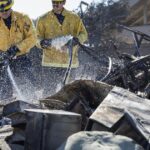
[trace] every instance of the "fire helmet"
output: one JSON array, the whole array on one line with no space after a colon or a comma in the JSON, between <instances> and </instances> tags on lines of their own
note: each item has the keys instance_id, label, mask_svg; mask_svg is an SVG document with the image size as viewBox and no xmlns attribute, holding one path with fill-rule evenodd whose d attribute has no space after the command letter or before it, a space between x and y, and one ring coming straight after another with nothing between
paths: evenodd
<instances>
[{"instance_id":1,"label":"fire helmet","mask_svg":"<svg viewBox=\"0 0 150 150\"><path fill-rule=\"evenodd\" d=\"M4 12L10 9L14 3L14 0L0 0L0 12Z\"/></svg>"}]
</instances>

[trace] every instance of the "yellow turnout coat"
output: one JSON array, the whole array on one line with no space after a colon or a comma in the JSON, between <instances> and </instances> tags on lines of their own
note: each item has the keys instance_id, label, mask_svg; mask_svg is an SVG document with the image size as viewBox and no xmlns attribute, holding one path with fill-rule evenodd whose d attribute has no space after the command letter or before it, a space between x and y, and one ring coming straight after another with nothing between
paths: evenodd
<instances>
[{"instance_id":1,"label":"yellow turnout coat","mask_svg":"<svg viewBox=\"0 0 150 150\"><path fill-rule=\"evenodd\" d=\"M11 27L9 31L8 27L5 24L2 18L0 18L0 51L7 51L11 46L15 45L19 48L20 52L17 53L17 55L21 55L26 53L35 45L36 45L37 38L36 37L36 32L31 20L30 20L28 16L25 15L18 12L12 11L11 15Z\"/></svg>"},{"instance_id":2,"label":"yellow turnout coat","mask_svg":"<svg viewBox=\"0 0 150 150\"><path fill-rule=\"evenodd\" d=\"M60 24L57 18L53 12L54 11L50 11L38 19L36 27L37 31L38 38L41 40L42 39L52 39L63 36L68 35L70 35L74 37L77 37L81 43L85 42L87 39L87 32L84 26L82 21L79 16L72 12L65 9L64 9L62 13L62 14L65 18L62 24ZM69 53L67 49L64 53L58 50L57 50L53 47L49 47L51 48L45 49L43 51L43 55L42 64L43 66L60 67L64 67L64 68L68 67L69 57ZM74 68L78 67L78 58L77 54L78 46L75 46L73 49L73 53L72 68Z\"/></svg>"}]
</instances>

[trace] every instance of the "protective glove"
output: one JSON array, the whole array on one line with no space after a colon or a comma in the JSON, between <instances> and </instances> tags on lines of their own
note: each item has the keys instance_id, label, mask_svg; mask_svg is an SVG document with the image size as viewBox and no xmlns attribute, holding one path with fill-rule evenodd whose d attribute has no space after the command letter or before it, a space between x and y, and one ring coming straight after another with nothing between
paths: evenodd
<instances>
[{"instance_id":1,"label":"protective glove","mask_svg":"<svg viewBox=\"0 0 150 150\"><path fill-rule=\"evenodd\" d=\"M40 41L40 43L41 47L45 49L51 46L52 40L50 39L44 39Z\"/></svg>"},{"instance_id":2,"label":"protective glove","mask_svg":"<svg viewBox=\"0 0 150 150\"><path fill-rule=\"evenodd\" d=\"M72 44L72 46L75 46L79 44L80 43L78 38L76 37L74 37L68 41L67 44L68 45ZM72 43L71 44L71 42L72 42Z\"/></svg>"},{"instance_id":3,"label":"protective glove","mask_svg":"<svg viewBox=\"0 0 150 150\"><path fill-rule=\"evenodd\" d=\"M10 47L7 51L7 54L9 58L12 58L17 55L15 54L20 51L19 50L18 47L14 45L15 46Z\"/></svg>"}]
</instances>

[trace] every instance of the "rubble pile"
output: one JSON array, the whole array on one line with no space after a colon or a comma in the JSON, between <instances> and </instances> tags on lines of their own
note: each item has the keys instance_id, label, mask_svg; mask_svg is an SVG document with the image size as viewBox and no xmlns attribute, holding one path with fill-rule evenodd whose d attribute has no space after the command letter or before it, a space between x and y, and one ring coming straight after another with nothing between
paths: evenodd
<instances>
[{"instance_id":1,"label":"rubble pile","mask_svg":"<svg viewBox=\"0 0 150 150\"><path fill-rule=\"evenodd\" d=\"M149 107L150 109L150 101L145 99L143 99L128 91L124 89L118 87L114 87L103 101L97 108L93 114L90 117L86 130L95 130L110 131L114 133L115 134L123 135L131 138L141 145L146 149L149 144L150 129L149 122L150 117L149 116L150 112Z\"/></svg>"},{"instance_id":2,"label":"rubble pile","mask_svg":"<svg viewBox=\"0 0 150 150\"><path fill-rule=\"evenodd\" d=\"M117 24L117 28L121 27L125 30L132 32L136 48L133 55L120 53L117 47L114 43L116 39L114 38L116 23L121 23L126 18L128 11L128 6L126 1L120 1L116 2L109 0L106 6L105 2L98 4L93 3L85 13L82 12L82 18L89 32L89 43L85 45L79 42L77 43L81 50L79 52L79 58L81 65L76 69L72 69L70 61L66 74L72 76L76 80L67 84L66 79L62 88L55 94L39 100L35 100L45 95L43 94L46 90L46 95L51 93L48 86L42 87L43 77L49 76L49 70L45 76L45 69L41 66L42 56L42 50L35 46L32 50L36 51L26 57L32 57L34 68L36 73L35 78L29 70L24 68L20 73L21 68L18 68L18 74L16 71L16 76L21 75L20 84L22 88L16 88L15 91L23 91L19 99L10 100L0 97L0 150L150 150L150 63L150 55L141 56L140 47L143 40L150 41L150 36L141 32L129 28L122 25ZM7 59L1 58L6 63L0 63L5 72L9 69L8 73L10 80L12 75L8 64ZM33 84L30 88L22 85L30 79ZM52 83L56 83L58 78L62 79L59 74L56 75L54 70L55 79ZM24 60L22 66L30 67L30 61L26 64ZM29 103L28 97L33 96L32 103ZM52 45L60 40L56 39L52 43ZM53 84L51 84L51 89L55 91ZM29 79L23 80L22 76ZM4 91L0 90L2 94L3 97ZM12 84L15 88L16 83ZM63 42L57 46L63 45ZM80 80L85 78L87 80ZM25 91L29 91L29 94ZM70 60L72 60L71 55Z\"/></svg>"},{"instance_id":3,"label":"rubble pile","mask_svg":"<svg viewBox=\"0 0 150 150\"><path fill-rule=\"evenodd\" d=\"M19 100L9 101L5 103L1 101L0 108L1 119L0 122L0 149L5 150L63 150L80 150L85 149L89 150L92 149L97 150L101 149L108 150L112 149L125 150L150 150L150 103L149 99L150 93L150 85L149 81L150 77L150 55L142 56L136 56L125 54L121 54L116 51L118 58L121 62L121 64L115 66L115 70L110 67L110 71L101 79L101 75L96 77L96 80L76 80L73 82L65 85L55 94L39 100L34 100L30 103ZM142 37L147 36L140 33L134 32ZM80 48L88 48L81 44L80 44ZM108 56L108 60L112 60ZM90 48L86 53L89 53ZM92 55L95 60L95 55ZM105 60L105 56L102 60Z\"/></svg>"},{"instance_id":4,"label":"rubble pile","mask_svg":"<svg viewBox=\"0 0 150 150\"><path fill-rule=\"evenodd\" d=\"M135 59L132 55L122 54L121 56L122 64L115 69L110 72L107 77L102 80L102 81L112 85L116 85L122 87L131 91L143 97L149 98L150 93L149 86L150 65L150 55L143 56L136 58Z\"/></svg>"},{"instance_id":5,"label":"rubble pile","mask_svg":"<svg viewBox=\"0 0 150 150\"><path fill-rule=\"evenodd\" d=\"M133 93L125 89L100 82L96 82L91 80L78 80L66 85L57 93L44 99L41 99L39 104L37 105L21 101L16 101L6 104L3 109L2 116L11 120L11 125L9 120L5 124L1 125L1 129L5 129L5 125L10 124L5 135L0 132L1 140L1 150L21 150L23 149L28 150L49 150L47 149L56 150L54 149L64 150L83 149L87 147L90 149L99 149L100 147L103 149L114 149L116 148L122 150L124 149L141 150L150 148L150 143L149 139L150 135L150 116L149 118L150 110L150 101L139 97Z\"/></svg>"},{"instance_id":6,"label":"rubble pile","mask_svg":"<svg viewBox=\"0 0 150 150\"><path fill-rule=\"evenodd\" d=\"M10 149L18 150L22 150L24 149L25 137L25 131L27 122L26 120L25 113L25 109L38 108L36 105L32 104L22 101L16 100L18 101L14 101L7 104L3 107L2 117L7 118L9 118L11 121L11 123L9 123L9 130L12 128L13 130L11 132L13 133L10 135L5 136L5 141L7 141L7 142L6 146L10 148L6 149L2 147L0 147L3 150L12 150ZM2 130L4 128L6 127L4 126L8 126L8 121L1 125ZM11 131L6 131L7 132L9 133Z\"/></svg>"}]
</instances>

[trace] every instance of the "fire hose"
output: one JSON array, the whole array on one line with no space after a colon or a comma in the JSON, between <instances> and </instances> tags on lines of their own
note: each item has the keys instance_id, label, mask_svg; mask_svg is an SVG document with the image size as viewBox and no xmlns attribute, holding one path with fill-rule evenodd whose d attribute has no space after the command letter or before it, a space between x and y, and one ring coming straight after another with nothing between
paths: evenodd
<instances>
[{"instance_id":1,"label":"fire hose","mask_svg":"<svg viewBox=\"0 0 150 150\"><path fill-rule=\"evenodd\" d=\"M63 82L63 86L64 85L67 83L70 73L72 64L73 50L73 44L72 46L73 39L68 43L67 47L68 45L69 52L69 56L70 60L69 58L69 64L67 70L66 70Z\"/></svg>"},{"instance_id":2,"label":"fire hose","mask_svg":"<svg viewBox=\"0 0 150 150\"><path fill-rule=\"evenodd\" d=\"M73 52L73 46L74 46L73 42L74 42L73 40L75 40L75 43L77 43L78 46L91 57L92 57L95 62L95 60L98 61L100 63L104 63L104 61L99 59L99 57L97 55L93 54L93 49L92 49L88 47L83 44L82 44L77 40L76 40L71 36L69 36L69 42L64 43L64 45L68 47L69 59L67 70L66 70L62 84L65 85L68 81L70 74L72 64ZM103 78L99 79L99 81L102 81L104 79L110 74L112 66L112 62L111 58L105 55L104 56L108 58L109 63L108 70L106 74ZM53 39L54 40L48 39L47 38L47 43L50 47L51 45L55 47L55 41L59 41L57 40L62 37L60 37Z\"/></svg>"},{"instance_id":3,"label":"fire hose","mask_svg":"<svg viewBox=\"0 0 150 150\"><path fill-rule=\"evenodd\" d=\"M69 50L69 55L70 59L69 60L69 64L66 72L65 75L63 82L63 86L64 85L67 83L67 79L68 79L70 74L72 62L72 56L73 52L72 54L73 47L72 42L73 42L73 38L70 43L67 45ZM88 47L83 44L82 44L78 41L76 41L80 48L81 47L84 51L85 52L89 55L95 60L96 60L100 63L103 63L103 61L99 59L100 58L96 55L90 52L94 50ZM106 56L108 58L109 62L108 70L105 76L98 81L102 81L110 74L112 66L112 59L110 57Z\"/></svg>"}]
</instances>

